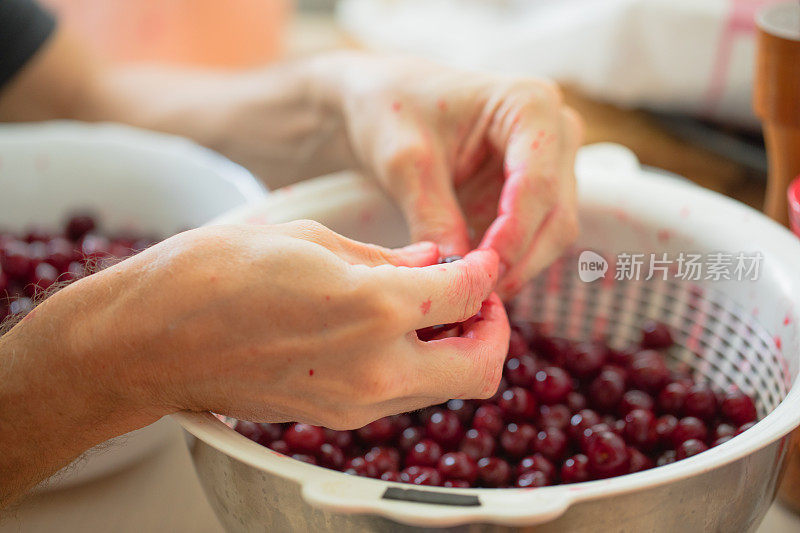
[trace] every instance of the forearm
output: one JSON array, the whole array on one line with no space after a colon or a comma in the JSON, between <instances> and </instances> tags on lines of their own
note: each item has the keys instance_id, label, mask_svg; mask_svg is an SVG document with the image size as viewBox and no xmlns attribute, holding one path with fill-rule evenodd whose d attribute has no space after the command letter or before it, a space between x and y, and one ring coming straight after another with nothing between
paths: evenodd
<instances>
[{"instance_id":1,"label":"forearm","mask_svg":"<svg viewBox=\"0 0 800 533\"><path fill-rule=\"evenodd\" d=\"M278 187L302 179L350 167L352 160L341 114L323 92L311 62L301 61L286 63L252 71L219 71L157 67L127 67L108 70L103 77L101 95L106 101L99 107L105 116L88 117L92 120L108 118L141 127L185 136L213 149L246 166L263 178L270 187Z\"/></svg>"},{"instance_id":2,"label":"forearm","mask_svg":"<svg viewBox=\"0 0 800 533\"><path fill-rule=\"evenodd\" d=\"M98 358L92 347L92 331L82 331L93 306L99 304L108 291L103 288L104 280L91 276L61 291L43 303L0 339L0 508L4 507L33 486L68 464L87 449L112 437L151 423L159 417L159 413L146 411L121 392L121 385L114 381L115 363Z\"/></svg>"}]
</instances>

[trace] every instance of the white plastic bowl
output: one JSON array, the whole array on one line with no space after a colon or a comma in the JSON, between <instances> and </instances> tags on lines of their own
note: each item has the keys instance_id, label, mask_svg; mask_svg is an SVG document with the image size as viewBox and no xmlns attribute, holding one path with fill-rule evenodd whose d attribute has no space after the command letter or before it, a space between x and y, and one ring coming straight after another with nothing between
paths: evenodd
<instances>
[{"instance_id":1,"label":"white plastic bowl","mask_svg":"<svg viewBox=\"0 0 800 533\"><path fill-rule=\"evenodd\" d=\"M20 230L32 224L59 229L66 215L77 208L88 208L98 213L102 226L112 231L126 229L164 237L185 228L198 226L234 207L259 201L265 194L265 190L248 171L213 152L182 138L111 124L92 125L74 122L51 122L32 124L0 125L0 228ZM114 445L94 450L43 485L46 489L77 484L121 468L139 459L162 444L168 435L170 420L163 420L151 426L115 439Z\"/></svg>"}]
</instances>

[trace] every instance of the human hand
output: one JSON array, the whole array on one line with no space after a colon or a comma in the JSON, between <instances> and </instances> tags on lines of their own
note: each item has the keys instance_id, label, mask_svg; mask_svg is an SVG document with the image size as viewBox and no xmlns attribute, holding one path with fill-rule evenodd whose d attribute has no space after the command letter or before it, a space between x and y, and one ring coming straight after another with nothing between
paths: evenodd
<instances>
[{"instance_id":1,"label":"human hand","mask_svg":"<svg viewBox=\"0 0 800 533\"><path fill-rule=\"evenodd\" d=\"M437 242L444 254L464 254L475 247L495 249L501 260L501 278L497 290L504 298L512 295L529 279L555 259L576 238L578 229L574 161L582 136L582 120L564 105L557 87L546 81L458 71L416 59L345 53L318 59L319 69L334 82L320 85L337 87L334 99L341 107L352 150L360 166L379 181L398 202L408 221L413 239Z\"/></svg>"},{"instance_id":2,"label":"human hand","mask_svg":"<svg viewBox=\"0 0 800 533\"><path fill-rule=\"evenodd\" d=\"M452 398L491 397L499 383L509 334L507 319L499 298L491 293L497 278L497 255L492 251L476 251L451 264L434 265L440 253L436 245L424 242L394 251L349 240L318 224L306 221L272 226L219 226L190 231L172 238L96 276L113 280L118 292L81 328L94 334L78 344L107 346L96 358L103 362L126 360L114 379L148 408L209 410L249 420L300 421L339 429L359 427L382 416L412 410ZM482 320L471 323L460 336L422 343L414 330L441 323L464 321L482 309Z\"/></svg>"}]
</instances>

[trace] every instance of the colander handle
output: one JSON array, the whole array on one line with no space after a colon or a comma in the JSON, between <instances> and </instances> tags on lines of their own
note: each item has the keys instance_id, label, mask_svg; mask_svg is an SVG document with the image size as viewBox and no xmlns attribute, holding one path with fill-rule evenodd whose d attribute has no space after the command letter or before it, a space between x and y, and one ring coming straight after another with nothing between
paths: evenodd
<instances>
[{"instance_id":1,"label":"colander handle","mask_svg":"<svg viewBox=\"0 0 800 533\"><path fill-rule=\"evenodd\" d=\"M569 493L562 487L548 487L536 489L501 490L489 489L477 490L419 487L355 477L347 478L340 475L319 479L311 479L303 483L302 496L307 503L314 507L337 513L354 514L373 514L413 526L446 527L469 523L489 523L513 526L538 524L551 521L563 514L572 502Z\"/></svg>"}]
</instances>

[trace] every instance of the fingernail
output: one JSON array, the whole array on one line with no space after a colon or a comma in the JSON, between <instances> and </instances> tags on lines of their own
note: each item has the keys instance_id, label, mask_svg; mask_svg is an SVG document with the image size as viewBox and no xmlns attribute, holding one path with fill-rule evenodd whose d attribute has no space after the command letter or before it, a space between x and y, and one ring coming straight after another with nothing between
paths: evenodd
<instances>
[{"instance_id":1,"label":"fingernail","mask_svg":"<svg viewBox=\"0 0 800 533\"><path fill-rule=\"evenodd\" d=\"M435 243L428 241L421 241L404 247L399 250L404 253L411 254L432 253L437 246Z\"/></svg>"}]
</instances>

